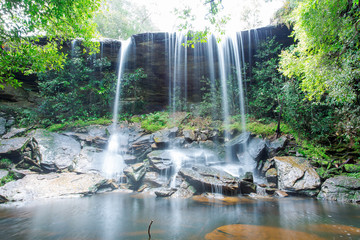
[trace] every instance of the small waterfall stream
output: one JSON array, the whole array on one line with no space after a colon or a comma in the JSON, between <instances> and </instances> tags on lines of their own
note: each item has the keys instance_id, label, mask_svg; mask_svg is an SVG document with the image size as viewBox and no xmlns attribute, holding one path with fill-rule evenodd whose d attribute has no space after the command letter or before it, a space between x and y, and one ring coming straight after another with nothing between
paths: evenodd
<instances>
[{"instance_id":1,"label":"small waterfall stream","mask_svg":"<svg viewBox=\"0 0 360 240\"><path fill-rule=\"evenodd\" d=\"M119 179L125 166L124 162L123 157L127 150L128 142L128 134L126 128L118 128L118 118L120 106L121 83L125 65L127 60L127 54L129 49L131 45L131 39L123 42L120 50L119 59L118 75L117 79L116 92L114 104L113 115L113 122L111 128L111 134L106 151L105 151L103 164L102 171L107 178Z\"/></svg>"}]
</instances>

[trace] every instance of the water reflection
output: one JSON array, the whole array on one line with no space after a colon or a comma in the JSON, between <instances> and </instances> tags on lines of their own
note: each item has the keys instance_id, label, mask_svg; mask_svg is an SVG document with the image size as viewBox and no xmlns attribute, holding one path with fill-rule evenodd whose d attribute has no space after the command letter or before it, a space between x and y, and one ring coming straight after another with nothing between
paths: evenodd
<instances>
[{"instance_id":1,"label":"water reflection","mask_svg":"<svg viewBox=\"0 0 360 240\"><path fill-rule=\"evenodd\" d=\"M113 193L93 196L89 198L56 200L42 202L24 207L12 207L0 208L0 239L137 239L147 239L147 229L151 220L155 220L151 229L153 239L204 239L207 234L225 225L232 225L236 228L248 225L267 226L264 234L270 229L284 229L309 233L327 239L339 238L346 239L356 239L360 238L359 207L354 205L324 202L308 199L294 198L274 200L263 200L235 197L219 199L203 199L199 197L190 200L176 199L161 199L152 197L140 198L121 193ZM286 231L279 230L279 235ZM333 225L338 226L332 230Z\"/></svg>"}]
</instances>

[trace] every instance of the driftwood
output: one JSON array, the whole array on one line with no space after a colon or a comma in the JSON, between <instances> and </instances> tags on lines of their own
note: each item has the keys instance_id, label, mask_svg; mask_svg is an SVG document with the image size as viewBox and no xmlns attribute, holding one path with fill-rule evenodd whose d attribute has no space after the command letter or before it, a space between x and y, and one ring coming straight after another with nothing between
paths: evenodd
<instances>
[{"instance_id":1,"label":"driftwood","mask_svg":"<svg viewBox=\"0 0 360 240\"><path fill-rule=\"evenodd\" d=\"M150 240L151 238L151 232L150 232L151 230L151 226L153 222L153 220L151 220L151 221L148 228L148 234L149 238L148 239Z\"/></svg>"}]
</instances>

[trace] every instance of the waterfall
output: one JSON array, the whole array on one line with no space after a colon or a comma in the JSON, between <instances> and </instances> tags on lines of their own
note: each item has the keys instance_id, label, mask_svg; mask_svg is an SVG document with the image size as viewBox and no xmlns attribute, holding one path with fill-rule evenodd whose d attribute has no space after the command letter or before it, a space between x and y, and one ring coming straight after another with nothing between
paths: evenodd
<instances>
[{"instance_id":1,"label":"waterfall","mask_svg":"<svg viewBox=\"0 0 360 240\"><path fill-rule=\"evenodd\" d=\"M117 79L116 92L114 103L113 116L113 121L111 129L111 136L110 136L107 148L104 154L104 159L103 164L102 171L106 178L113 178L118 180L122 174L123 169L125 165L123 157L127 150L128 142L129 138L128 134L127 129L123 128L118 129L118 126L117 128L119 109L121 108L120 104L121 84L122 77L125 65L127 58L127 52L131 45L131 38L125 42L122 43L121 50L119 56L118 75Z\"/></svg>"}]
</instances>

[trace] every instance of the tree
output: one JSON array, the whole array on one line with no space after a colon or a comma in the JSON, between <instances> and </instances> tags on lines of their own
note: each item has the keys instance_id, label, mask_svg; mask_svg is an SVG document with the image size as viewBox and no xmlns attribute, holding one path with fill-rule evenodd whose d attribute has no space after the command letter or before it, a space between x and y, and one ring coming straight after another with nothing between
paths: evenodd
<instances>
[{"instance_id":1,"label":"tree","mask_svg":"<svg viewBox=\"0 0 360 240\"><path fill-rule=\"evenodd\" d=\"M150 14L146 8L141 8L136 6L129 1L125 0L107 0L101 7L100 13L95 16L94 20L97 25L97 29L103 37L119 39L126 39L130 37L135 34L148 31L152 31L156 30L152 23L150 19Z\"/></svg>"},{"instance_id":2,"label":"tree","mask_svg":"<svg viewBox=\"0 0 360 240\"><path fill-rule=\"evenodd\" d=\"M336 1L330 0L305 0L300 2L291 14L294 28L294 34L297 44L295 47L281 54L281 70L287 77L296 77L301 79L301 88L307 95L307 99L313 99L320 100L323 95L327 94L335 101L345 103L360 103L360 33L360 14L358 1L346 0L340 0Z\"/></svg>"},{"instance_id":3,"label":"tree","mask_svg":"<svg viewBox=\"0 0 360 240\"><path fill-rule=\"evenodd\" d=\"M79 38L83 38L83 43L90 53L95 52L98 44L90 40L96 36L96 26L92 20L100 5L100 0L2 0L0 6L0 88L4 88L4 84L9 84L14 87L20 87L22 83L15 79L15 74L20 73L27 75L46 71L52 69L61 69L65 61L66 55L60 51L63 43L70 39Z\"/></svg>"},{"instance_id":4,"label":"tree","mask_svg":"<svg viewBox=\"0 0 360 240\"><path fill-rule=\"evenodd\" d=\"M197 17L191 12L191 8L187 6L182 9L175 9L175 13L181 21L178 26L178 30L187 32L188 39L186 45L186 46L190 46L193 48L196 43L202 42L206 42L208 38L212 33L216 33L220 36L217 37L219 42L221 34L222 35L226 34L224 28L229 19L229 16L223 15L221 10L223 9L222 0L199 0L203 2L206 9L205 19L209 24L201 30L195 29L192 23Z\"/></svg>"}]
</instances>

